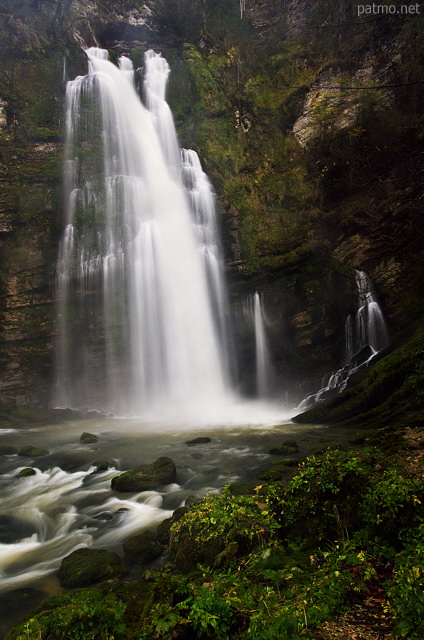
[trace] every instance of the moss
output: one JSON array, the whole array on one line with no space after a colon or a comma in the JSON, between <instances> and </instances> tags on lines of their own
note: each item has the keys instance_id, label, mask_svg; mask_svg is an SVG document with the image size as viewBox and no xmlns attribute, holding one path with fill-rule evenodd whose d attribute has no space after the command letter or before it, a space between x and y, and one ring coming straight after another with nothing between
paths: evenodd
<instances>
[{"instance_id":1,"label":"moss","mask_svg":"<svg viewBox=\"0 0 424 640\"><path fill-rule=\"evenodd\" d=\"M125 554L130 561L142 564L146 564L159 557L162 553L162 547L157 543L156 536L153 532L147 531L130 538L124 543L123 548Z\"/></svg>"},{"instance_id":2,"label":"moss","mask_svg":"<svg viewBox=\"0 0 424 640\"><path fill-rule=\"evenodd\" d=\"M0 455L14 455L18 453L18 449L16 447L9 445L0 445Z\"/></svg>"},{"instance_id":3,"label":"moss","mask_svg":"<svg viewBox=\"0 0 424 640\"><path fill-rule=\"evenodd\" d=\"M74 588L96 583L116 577L122 577L127 571L127 570L121 559L116 553L100 549L93 549L83 548L75 551L63 559L59 568L58 577L62 585L67 587Z\"/></svg>"},{"instance_id":4,"label":"moss","mask_svg":"<svg viewBox=\"0 0 424 640\"><path fill-rule=\"evenodd\" d=\"M408 342L383 358L367 371L363 380L324 405L295 417L294 421L299 423L360 424L365 427L376 427L391 424L403 424L409 421L419 420L422 415L424 376L423 358L424 352L424 332L421 328Z\"/></svg>"},{"instance_id":5,"label":"moss","mask_svg":"<svg viewBox=\"0 0 424 640\"><path fill-rule=\"evenodd\" d=\"M30 467L28 467L20 470L16 477L29 477L35 475L36 475L36 470Z\"/></svg>"},{"instance_id":6,"label":"moss","mask_svg":"<svg viewBox=\"0 0 424 640\"><path fill-rule=\"evenodd\" d=\"M175 464L169 457L160 457L154 463L140 466L126 472L112 479L111 488L117 491L136 492L147 491L157 489L162 486L176 481L176 469Z\"/></svg>"},{"instance_id":7,"label":"moss","mask_svg":"<svg viewBox=\"0 0 424 640\"><path fill-rule=\"evenodd\" d=\"M49 451L45 449L36 447L29 445L24 447L23 447L18 450L18 454L19 456L28 457L38 457L46 455L50 454L49 453Z\"/></svg>"},{"instance_id":8,"label":"moss","mask_svg":"<svg viewBox=\"0 0 424 640\"><path fill-rule=\"evenodd\" d=\"M83 432L80 437L80 442L84 444L92 444L97 442L99 438L95 435L87 432Z\"/></svg>"}]
</instances>

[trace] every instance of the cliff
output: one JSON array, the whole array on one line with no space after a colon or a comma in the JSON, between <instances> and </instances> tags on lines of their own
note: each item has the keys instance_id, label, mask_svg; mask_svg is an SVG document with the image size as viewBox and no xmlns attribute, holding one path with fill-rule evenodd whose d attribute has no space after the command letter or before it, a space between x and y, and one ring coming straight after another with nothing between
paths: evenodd
<instances>
[{"instance_id":1,"label":"cliff","mask_svg":"<svg viewBox=\"0 0 424 640\"><path fill-rule=\"evenodd\" d=\"M145 3L96 1L74 2L41 0L21 3L19 12L10 1L1 20L0 146L1 160L0 238L2 255L1 280L1 401L16 404L46 404L53 379L53 351L55 332L54 277L61 206L61 166L64 81L84 72L85 61L79 45L98 45L131 56L136 66L141 66L143 52L148 46L163 51L172 68L169 96L183 145L197 149L217 192L233 307L240 308L246 295L260 289L266 306L271 347L282 388L289 384L299 397L338 362L345 318L355 305L354 268L365 270L374 281L395 343L413 332L423 311L423 231L419 221L422 172L422 18L418 15L357 16L346 2L260 1L235 2L158 0ZM249 364L252 355L241 330L238 336L242 364Z\"/></svg>"}]
</instances>

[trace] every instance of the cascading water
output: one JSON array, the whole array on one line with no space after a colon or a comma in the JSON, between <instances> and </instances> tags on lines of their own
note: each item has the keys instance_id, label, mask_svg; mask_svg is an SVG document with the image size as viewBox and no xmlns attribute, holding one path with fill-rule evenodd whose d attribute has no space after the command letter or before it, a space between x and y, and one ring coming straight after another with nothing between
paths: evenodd
<instances>
[{"instance_id":1,"label":"cascading water","mask_svg":"<svg viewBox=\"0 0 424 640\"><path fill-rule=\"evenodd\" d=\"M255 344L256 380L256 391L259 398L269 395L272 375L271 370L271 363L266 334L263 307L261 297L257 291L253 295L248 298L245 307L245 314L253 324Z\"/></svg>"},{"instance_id":2,"label":"cascading water","mask_svg":"<svg viewBox=\"0 0 424 640\"><path fill-rule=\"evenodd\" d=\"M324 377L321 388L315 393L307 396L299 405L298 410L306 410L314 406L318 402L328 399L332 394L339 393L345 389L350 376L357 371L360 367L365 366L381 351L389 345L388 334L383 313L377 300L373 284L365 272L361 271L355 271L355 279L358 291L358 309L355 316L350 315L346 318L344 333L343 366L335 372Z\"/></svg>"},{"instance_id":3,"label":"cascading water","mask_svg":"<svg viewBox=\"0 0 424 640\"><path fill-rule=\"evenodd\" d=\"M212 194L195 152L184 150L182 160L169 107L164 99L169 68L165 60L152 51L146 52L144 91L147 108L140 101L134 88L132 67L128 58L121 58L119 69L107 60L107 51L88 49L89 73L67 84L67 127L65 177L65 228L60 247L58 267L59 330L57 368L56 405L156 416L166 403L174 414L195 403L205 406L225 401L228 378L225 343L227 315L216 232Z\"/></svg>"}]
</instances>

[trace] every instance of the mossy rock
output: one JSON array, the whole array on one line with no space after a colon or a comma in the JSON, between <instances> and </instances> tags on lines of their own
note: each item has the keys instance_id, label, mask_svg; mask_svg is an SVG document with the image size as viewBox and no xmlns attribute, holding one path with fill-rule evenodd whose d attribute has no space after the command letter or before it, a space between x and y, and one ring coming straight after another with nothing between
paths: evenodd
<instances>
[{"instance_id":1,"label":"mossy rock","mask_svg":"<svg viewBox=\"0 0 424 640\"><path fill-rule=\"evenodd\" d=\"M255 494L255 488L257 485L257 483L250 483L233 483L229 485L229 492L234 496L247 496Z\"/></svg>"},{"instance_id":2,"label":"mossy rock","mask_svg":"<svg viewBox=\"0 0 424 640\"><path fill-rule=\"evenodd\" d=\"M348 440L349 444L357 445L364 444L366 440L367 436L366 434L362 433L356 433Z\"/></svg>"},{"instance_id":3,"label":"mossy rock","mask_svg":"<svg viewBox=\"0 0 424 640\"><path fill-rule=\"evenodd\" d=\"M285 446L292 448L297 450L295 451L299 451L299 446L296 440L294 439L287 439L281 444L284 446Z\"/></svg>"},{"instance_id":4,"label":"mossy rock","mask_svg":"<svg viewBox=\"0 0 424 640\"><path fill-rule=\"evenodd\" d=\"M159 557L162 553L162 546L157 542L156 535L150 531L146 531L130 538L124 543L123 548L125 554L130 561L145 564L150 562Z\"/></svg>"},{"instance_id":5,"label":"mossy rock","mask_svg":"<svg viewBox=\"0 0 424 640\"><path fill-rule=\"evenodd\" d=\"M156 536L159 543L165 545L169 545L170 533L170 529L173 524L183 517L184 514L188 512L188 508L184 506L175 510L171 518L168 518L162 521L158 526Z\"/></svg>"},{"instance_id":6,"label":"mossy rock","mask_svg":"<svg viewBox=\"0 0 424 640\"><path fill-rule=\"evenodd\" d=\"M299 451L299 449L296 445L296 447L289 446L282 444L284 445L273 447L267 452L271 455L282 455L289 456Z\"/></svg>"},{"instance_id":7,"label":"mossy rock","mask_svg":"<svg viewBox=\"0 0 424 640\"><path fill-rule=\"evenodd\" d=\"M295 458L288 457L286 458L281 458L283 459L279 460L279 464L281 464L285 466L286 467L297 467L299 464L299 460Z\"/></svg>"},{"instance_id":8,"label":"mossy rock","mask_svg":"<svg viewBox=\"0 0 424 640\"><path fill-rule=\"evenodd\" d=\"M17 477L27 477L31 476L36 475L36 473L35 469L34 469L30 467L22 469L21 470L17 475Z\"/></svg>"},{"instance_id":9,"label":"mossy rock","mask_svg":"<svg viewBox=\"0 0 424 640\"><path fill-rule=\"evenodd\" d=\"M122 560L116 553L101 549L94 549L82 548L73 552L62 560L58 573L58 577L62 586L72 588L80 587L89 585L113 578L120 578L127 572L126 568Z\"/></svg>"},{"instance_id":10,"label":"mossy rock","mask_svg":"<svg viewBox=\"0 0 424 640\"><path fill-rule=\"evenodd\" d=\"M149 465L142 465L126 472L112 479L111 486L113 490L125 492L137 492L154 490L162 486L177 481L175 462L171 458L165 457L160 457L153 463Z\"/></svg>"},{"instance_id":11,"label":"mossy rock","mask_svg":"<svg viewBox=\"0 0 424 640\"><path fill-rule=\"evenodd\" d=\"M271 468L264 472L259 475L260 480L268 482L277 482L283 479L286 473L287 469L284 465L277 464L272 466Z\"/></svg>"},{"instance_id":12,"label":"mossy rock","mask_svg":"<svg viewBox=\"0 0 424 640\"><path fill-rule=\"evenodd\" d=\"M198 437L193 439L185 442L189 446L193 446L201 444L206 444L212 441L210 437Z\"/></svg>"},{"instance_id":13,"label":"mossy rock","mask_svg":"<svg viewBox=\"0 0 424 640\"><path fill-rule=\"evenodd\" d=\"M84 444L92 444L98 442L98 437L95 435L87 432L83 432L80 437L80 442Z\"/></svg>"},{"instance_id":14,"label":"mossy rock","mask_svg":"<svg viewBox=\"0 0 424 640\"><path fill-rule=\"evenodd\" d=\"M49 454L49 451L45 449L36 447L30 445L28 446L23 447L17 451L19 456L37 457L47 455Z\"/></svg>"},{"instance_id":15,"label":"mossy rock","mask_svg":"<svg viewBox=\"0 0 424 640\"><path fill-rule=\"evenodd\" d=\"M18 449L16 447L8 445L0 445L0 455L14 455L18 453Z\"/></svg>"},{"instance_id":16,"label":"mossy rock","mask_svg":"<svg viewBox=\"0 0 424 640\"><path fill-rule=\"evenodd\" d=\"M111 462L105 459L101 459L94 461L90 464L96 468L93 472L93 473L97 474L108 470L109 469L114 466Z\"/></svg>"}]
</instances>

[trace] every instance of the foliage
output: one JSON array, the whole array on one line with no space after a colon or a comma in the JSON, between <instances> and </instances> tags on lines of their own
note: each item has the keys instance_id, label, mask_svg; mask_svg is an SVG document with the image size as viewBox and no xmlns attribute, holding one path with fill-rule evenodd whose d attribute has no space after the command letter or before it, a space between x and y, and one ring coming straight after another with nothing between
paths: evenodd
<instances>
[{"instance_id":1,"label":"foliage","mask_svg":"<svg viewBox=\"0 0 424 640\"><path fill-rule=\"evenodd\" d=\"M210 495L199 503L194 504L185 515L172 526L171 531L170 553L173 560L181 570L191 569L195 567L198 562L212 566L225 560L227 556L231 558L251 548L262 544L273 537L279 526L274 517L265 504L261 503L258 497L232 495L230 490L227 486L221 495Z\"/></svg>"},{"instance_id":2,"label":"foliage","mask_svg":"<svg viewBox=\"0 0 424 640\"><path fill-rule=\"evenodd\" d=\"M42 611L22 625L18 626L8 634L8 640L39 640L39 638L48 638L52 640L61 640L65 637L71 640L111 640L125 637L125 626L122 621L125 605L112 595L103 596L97 591L85 589L52 597L45 604Z\"/></svg>"},{"instance_id":3,"label":"foliage","mask_svg":"<svg viewBox=\"0 0 424 640\"><path fill-rule=\"evenodd\" d=\"M424 483L413 478L403 477L397 469L389 468L383 472L382 476L368 488L364 496L361 507L366 521L372 525L378 525L386 534L393 529L398 529L400 516L403 527L410 527L416 519L423 515L421 506L424 499Z\"/></svg>"},{"instance_id":4,"label":"foliage","mask_svg":"<svg viewBox=\"0 0 424 640\"><path fill-rule=\"evenodd\" d=\"M403 638L407 637L411 640L420 640L424 635L424 525L422 524L416 529L411 531L409 535L410 540L405 549L398 555L393 580L388 589L391 610L395 613L397 621L395 629L398 636Z\"/></svg>"}]
</instances>

